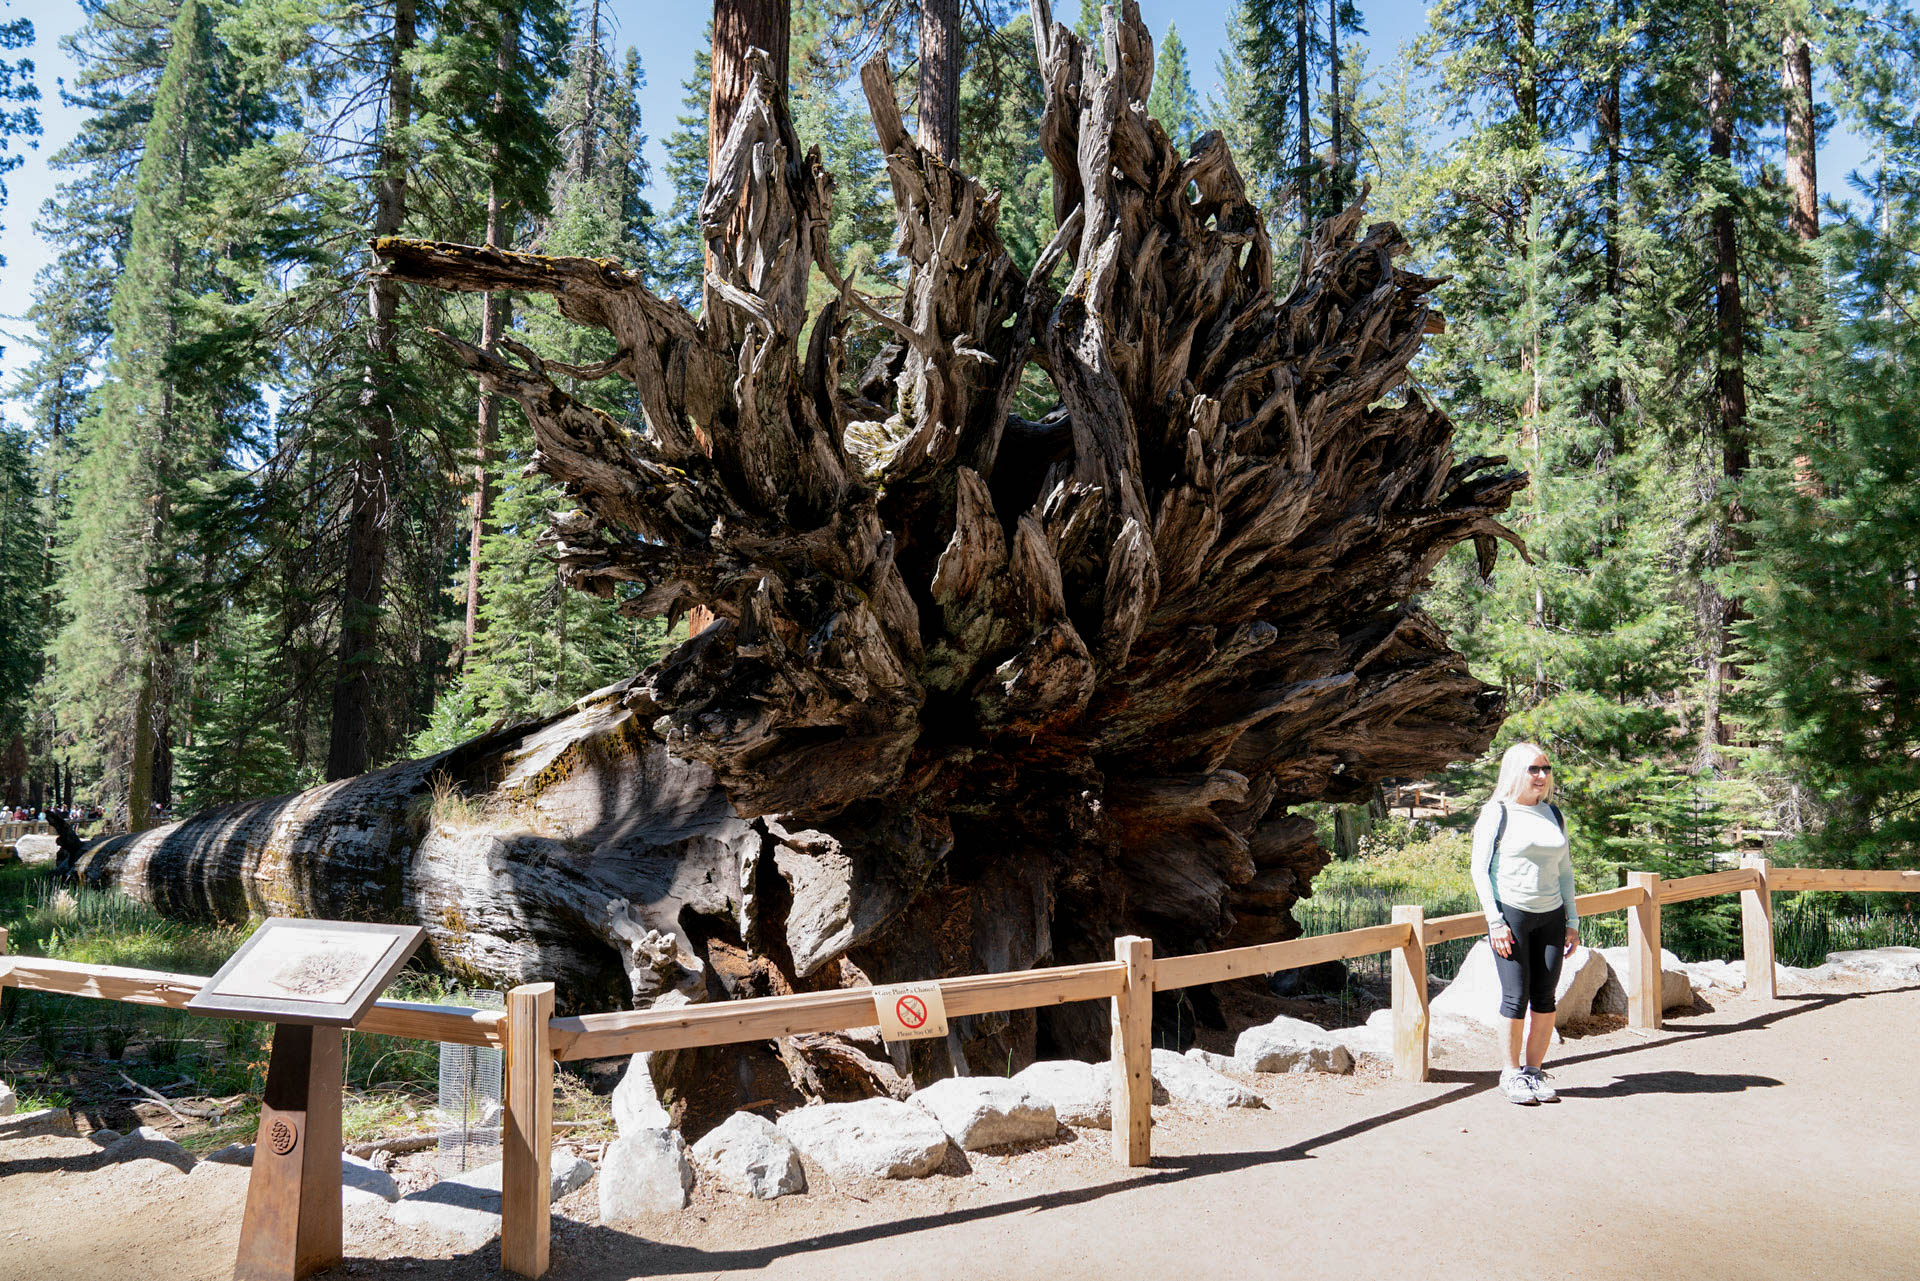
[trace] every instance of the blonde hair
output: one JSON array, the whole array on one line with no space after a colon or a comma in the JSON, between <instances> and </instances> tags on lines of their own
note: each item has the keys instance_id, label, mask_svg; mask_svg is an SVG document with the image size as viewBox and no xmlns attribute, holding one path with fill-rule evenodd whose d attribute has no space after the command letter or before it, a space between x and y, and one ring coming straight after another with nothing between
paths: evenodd
<instances>
[{"instance_id":1,"label":"blonde hair","mask_svg":"<svg viewBox=\"0 0 1920 1281\"><path fill-rule=\"evenodd\" d=\"M1509 747L1503 755L1498 780L1491 799L1495 801L1516 800L1522 784L1528 781L1528 768L1536 758L1545 758L1548 754L1537 745L1529 742L1518 742ZM1552 796L1554 779L1550 774L1547 779L1547 788L1539 800L1544 801Z\"/></svg>"}]
</instances>

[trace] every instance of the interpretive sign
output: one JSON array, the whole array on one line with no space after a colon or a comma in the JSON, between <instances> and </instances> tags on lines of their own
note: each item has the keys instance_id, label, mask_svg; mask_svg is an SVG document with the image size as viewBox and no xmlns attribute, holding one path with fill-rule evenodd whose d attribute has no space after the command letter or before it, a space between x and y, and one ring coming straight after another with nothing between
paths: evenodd
<instances>
[{"instance_id":1,"label":"interpretive sign","mask_svg":"<svg viewBox=\"0 0 1920 1281\"><path fill-rule=\"evenodd\" d=\"M921 982L901 985L878 986L873 989L879 1024L883 1038L888 1041L945 1037L948 1027L942 992L937 982Z\"/></svg>"},{"instance_id":2,"label":"interpretive sign","mask_svg":"<svg viewBox=\"0 0 1920 1281\"><path fill-rule=\"evenodd\" d=\"M421 927L270 917L186 1005L196 1013L330 1027L352 1027L364 1016L425 936Z\"/></svg>"}]
</instances>

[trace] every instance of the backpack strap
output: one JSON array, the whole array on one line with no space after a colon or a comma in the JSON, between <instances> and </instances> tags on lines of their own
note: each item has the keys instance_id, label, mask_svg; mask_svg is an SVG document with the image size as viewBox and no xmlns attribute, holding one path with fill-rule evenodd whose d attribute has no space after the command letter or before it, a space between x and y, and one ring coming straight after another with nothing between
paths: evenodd
<instances>
[{"instance_id":1,"label":"backpack strap","mask_svg":"<svg viewBox=\"0 0 1920 1281\"><path fill-rule=\"evenodd\" d=\"M1548 801L1548 807L1554 817L1556 824L1560 829L1563 835L1565 835L1565 826L1564 817L1558 806Z\"/></svg>"},{"instance_id":2,"label":"backpack strap","mask_svg":"<svg viewBox=\"0 0 1920 1281\"><path fill-rule=\"evenodd\" d=\"M1503 909L1504 905L1500 903L1498 896L1498 866L1500 851L1500 842L1508 822L1509 813L1505 800L1498 801L1500 808L1500 815L1491 847L1488 872L1489 884L1493 887L1496 909Z\"/></svg>"}]
</instances>

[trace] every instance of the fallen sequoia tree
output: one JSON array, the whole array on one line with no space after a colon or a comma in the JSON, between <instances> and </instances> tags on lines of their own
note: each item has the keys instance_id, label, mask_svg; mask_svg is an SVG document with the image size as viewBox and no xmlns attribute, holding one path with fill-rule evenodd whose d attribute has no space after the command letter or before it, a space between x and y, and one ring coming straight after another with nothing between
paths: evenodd
<instances>
[{"instance_id":1,"label":"fallen sequoia tree","mask_svg":"<svg viewBox=\"0 0 1920 1281\"><path fill-rule=\"evenodd\" d=\"M1294 804L1359 799L1383 776L1418 774L1485 749L1502 708L1412 599L1448 548L1470 538L1489 569L1501 513L1525 479L1496 458L1453 459L1449 421L1405 383L1408 364L1438 320L1425 299L1438 282L1395 267L1402 236L1353 208L1317 228L1289 295L1275 298L1273 247L1219 134L1180 157L1145 109L1154 57L1132 0L1107 14L1102 60L1034 0L1058 234L1023 275L995 233L1000 197L927 153L906 131L883 63L862 74L895 195L907 285L899 314L884 314L842 283L825 241L833 183L799 141L763 62L721 146L700 213L710 253L705 314L697 318L614 263L391 238L375 245L392 278L444 289L544 292L570 320L612 333L618 355L588 369L444 338L454 357L525 410L538 440L537 466L577 502L550 535L565 580L602 595L630 583L638 613L710 607L715 620L656 665L549 719L303 794L237 804L88 851L76 870L182 914L236 917L262 912L422 922L441 965L499 982L555 978L565 1008L709 999L1109 958L1115 934L1148 933L1163 954L1287 937L1294 903L1326 858ZM1082 1006L967 1021L964 1053L1103 1052L1104 1011ZM628 379L646 421L624 424L569 397L560 377ZM1058 394L1058 408L1034 420L1013 411L1030 364ZM857 374L843 365L855 313L889 341ZM817 267L839 296L810 315L807 281Z\"/></svg>"}]
</instances>

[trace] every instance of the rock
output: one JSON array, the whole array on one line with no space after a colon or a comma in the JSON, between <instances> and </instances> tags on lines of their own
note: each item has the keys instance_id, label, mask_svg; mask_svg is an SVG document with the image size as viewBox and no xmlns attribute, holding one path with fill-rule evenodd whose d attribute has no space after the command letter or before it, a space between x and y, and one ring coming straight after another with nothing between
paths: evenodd
<instances>
[{"instance_id":1,"label":"rock","mask_svg":"<svg viewBox=\"0 0 1920 1281\"><path fill-rule=\"evenodd\" d=\"M1592 1013L1627 1015L1628 1005L1625 985L1628 973L1628 947L1622 946L1598 950L1609 966L1610 974L1596 996ZM1691 1010L1693 1003L1693 986L1684 964L1672 953L1663 949L1661 953L1663 1012Z\"/></svg>"},{"instance_id":2,"label":"rock","mask_svg":"<svg viewBox=\"0 0 1920 1281\"><path fill-rule=\"evenodd\" d=\"M0 1139L13 1139L51 1135L74 1135L76 1131L72 1118L65 1108L47 1108L12 1115L0 1122Z\"/></svg>"},{"instance_id":3,"label":"rock","mask_svg":"<svg viewBox=\"0 0 1920 1281\"><path fill-rule=\"evenodd\" d=\"M1845 977L1859 978L1858 974L1850 975L1830 964L1824 964L1818 967L1804 968L1785 966L1776 966L1776 992L1781 995L1797 995L1831 990L1833 986Z\"/></svg>"},{"instance_id":4,"label":"rock","mask_svg":"<svg viewBox=\"0 0 1920 1281\"><path fill-rule=\"evenodd\" d=\"M348 1154L342 1154L342 1178L343 1192L358 1192L368 1197L391 1203L400 1199L400 1189L390 1174L364 1159Z\"/></svg>"},{"instance_id":5,"label":"rock","mask_svg":"<svg viewBox=\"0 0 1920 1281\"><path fill-rule=\"evenodd\" d=\"M1689 976L1690 984L1696 992L1717 988L1736 993L1745 990L1745 961L1709 960L1703 962L1683 963L1683 968Z\"/></svg>"},{"instance_id":6,"label":"rock","mask_svg":"<svg viewBox=\"0 0 1920 1281\"><path fill-rule=\"evenodd\" d=\"M1249 1088L1171 1050L1155 1049L1152 1053L1152 1072L1155 1083L1164 1088L1172 1101L1207 1107L1265 1107L1264 1099Z\"/></svg>"},{"instance_id":7,"label":"rock","mask_svg":"<svg viewBox=\"0 0 1920 1281\"><path fill-rule=\"evenodd\" d=\"M570 1151L557 1149L550 1153L549 1202L556 1200L582 1185L592 1176L592 1165ZM448 1181L454 1181L498 1195L503 1190L504 1162L493 1162L449 1177Z\"/></svg>"},{"instance_id":8,"label":"rock","mask_svg":"<svg viewBox=\"0 0 1920 1281\"><path fill-rule=\"evenodd\" d=\"M1011 1078L1012 1082L1051 1105L1059 1122L1071 1126L1111 1130L1111 1105L1113 1069L1109 1063L1089 1063L1078 1060L1048 1060L1035 1062Z\"/></svg>"},{"instance_id":9,"label":"rock","mask_svg":"<svg viewBox=\"0 0 1920 1281\"><path fill-rule=\"evenodd\" d=\"M500 1231L503 1163L495 1162L444 1178L429 1187L393 1201L389 1215L395 1223L433 1231L469 1248L482 1244ZM591 1165L570 1152L557 1150L550 1157L550 1202L582 1185L592 1174ZM350 1205L390 1201L370 1182L355 1183L354 1165L367 1166L360 1158L343 1156L343 1203ZM374 1170L391 1184L390 1175Z\"/></svg>"},{"instance_id":10,"label":"rock","mask_svg":"<svg viewBox=\"0 0 1920 1281\"><path fill-rule=\"evenodd\" d=\"M1236 1040L1234 1059L1244 1070L1273 1073L1351 1073L1355 1062L1350 1051L1318 1026L1301 1020L1281 1017L1267 1024L1245 1029Z\"/></svg>"},{"instance_id":11,"label":"rock","mask_svg":"<svg viewBox=\"0 0 1920 1281\"><path fill-rule=\"evenodd\" d=\"M790 1112L779 1118L778 1127L804 1156L835 1177L882 1178L913 1178L932 1174L945 1159L948 1141L944 1128L927 1110L891 1099L875 1098L854 1102L811 1105Z\"/></svg>"},{"instance_id":12,"label":"rock","mask_svg":"<svg viewBox=\"0 0 1920 1281\"><path fill-rule=\"evenodd\" d=\"M1058 1119L1051 1104L1009 1079L996 1077L952 1077L937 1081L913 1094L908 1101L932 1114L952 1141L964 1150L975 1151L1053 1137L1058 1129Z\"/></svg>"},{"instance_id":13,"label":"rock","mask_svg":"<svg viewBox=\"0 0 1920 1281\"><path fill-rule=\"evenodd\" d=\"M17 1111L17 1098L14 1091L4 1082L0 1082L0 1117L10 1117Z\"/></svg>"},{"instance_id":14,"label":"rock","mask_svg":"<svg viewBox=\"0 0 1920 1281\"><path fill-rule=\"evenodd\" d=\"M1499 1012L1502 994L1492 946L1483 938L1470 950L1453 981L1429 1002L1430 1018L1455 1017L1495 1027L1505 1022ZM1564 1028L1574 1020L1595 1012L1595 1000L1609 977L1608 964L1600 952L1578 946L1571 955L1564 958L1556 992L1555 1028Z\"/></svg>"},{"instance_id":15,"label":"rock","mask_svg":"<svg viewBox=\"0 0 1920 1281\"><path fill-rule=\"evenodd\" d=\"M105 1127L91 1131L86 1137L102 1149L108 1146L124 1137L121 1132ZM246 1150L250 1156L252 1150L250 1145Z\"/></svg>"},{"instance_id":16,"label":"rock","mask_svg":"<svg viewBox=\"0 0 1920 1281\"><path fill-rule=\"evenodd\" d=\"M1825 964L1836 969L1861 973L1875 980L1886 981L1909 981L1920 979L1920 948L1905 946L1889 946L1874 949L1834 952L1827 955Z\"/></svg>"},{"instance_id":17,"label":"rock","mask_svg":"<svg viewBox=\"0 0 1920 1281\"><path fill-rule=\"evenodd\" d=\"M1249 1070L1234 1057L1209 1051L1196 1046L1185 1051L1185 1057L1214 1071L1223 1073Z\"/></svg>"},{"instance_id":18,"label":"rock","mask_svg":"<svg viewBox=\"0 0 1920 1281\"><path fill-rule=\"evenodd\" d=\"M798 1150L774 1123L751 1112L737 1112L693 1145L690 1157L700 1173L723 1191L765 1200L806 1192L806 1182Z\"/></svg>"},{"instance_id":19,"label":"rock","mask_svg":"<svg viewBox=\"0 0 1920 1281\"><path fill-rule=\"evenodd\" d=\"M203 1163L228 1164L250 1167L254 1150L252 1145L231 1144L209 1154L203 1159Z\"/></svg>"},{"instance_id":20,"label":"rock","mask_svg":"<svg viewBox=\"0 0 1920 1281\"><path fill-rule=\"evenodd\" d=\"M111 1162L153 1161L173 1168L183 1173L190 1173L196 1161L183 1147L157 1130L146 1126L140 1126L130 1133L113 1141L103 1149L102 1155Z\"/></svg>"},{"instance_id":21,"label":"rock","mask_svg":"<svg viewBox=\"0 0 1920 1281\"><path fill-rule=\"evenodd\" d=\"M682 1210L688 1205L695 1178L684 1139L675 1129L641 1129L624 1135L608 1146L602 1159L597 1183L601 1223L627 1222L644 1214Z\"/></svg>"},{"instance_id":22,"label":"rock","mask_svg":"<svg viewBox=\"0 0 1920 1281\"><path fill-rule=\"evenodd\" d=\"M499 1232L501 1194L454 1179L443 1179L428 1187L404 1196L389 1209L390 1218L398 1225L431 1231L467 1249L477 1248Z\"/></svg>"},{"instance_id":23,"label":"rock","mask_svg":"<svg viewBox=\"0 0 1920 1281\"><path fill-rule=\"evenodd\" d=\"M49 834L32 834L18 837L14 846L16 856L23 862L29 864L52 864L57 858L59 849L57 836Z\"/></svg>"},{"instance_id":24,"label":"rock","mask_svg":"<svg viewBox=\"0 0 1920 1281\"><path fill-rule=\"evenodd\" d=\"M659 1099L650 1064L652 1056L648 1051L634 1054L624 1075L613 1091L611 1101L613 1116L618 1133L623 1136L642 1130L671 1129L673 1124Z\"/></svg>"}]
</instances>

